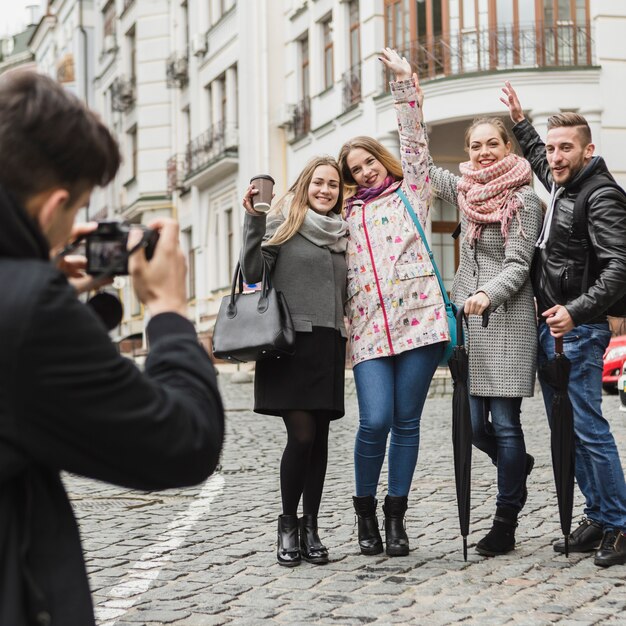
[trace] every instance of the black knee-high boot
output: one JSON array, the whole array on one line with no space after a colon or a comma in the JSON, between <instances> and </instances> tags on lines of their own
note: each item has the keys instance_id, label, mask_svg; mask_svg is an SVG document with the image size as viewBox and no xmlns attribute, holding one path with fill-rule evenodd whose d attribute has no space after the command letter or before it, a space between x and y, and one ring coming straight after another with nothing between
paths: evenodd
<instances>
[{"instance_id":1,"label":"black knee-high boot","mask_svg":"<svg viewBox=\"0 0 626 626\"><path fill-rule=\"evenodd\" d=\"M322 543L318 534L318 525L317 516L312 514L304 514L299 521L300 527L300 548L302 558L306 561L315 564L324 564L328 563L329 557L327 548Z\"/></svg>"},{"instance_id":2,"label":"black knee-high boot","mask_svg":"<svg viewBox=\"0 0 626 626\"><path fill-rule=\"evenodd\" d=\"M357 517L358 527L358 540L361 553L365 555L375 555L383 552L383 546L376 515L377 500L372 496L363 496L361 497L353 496L353 503Z\"/></svg>"},{"instance_id":3,"label":"black knee-high boot","mask_svg":"<svg viewBox=\"0 0 626 626\"><path fill-rule=\"evenodd\" d=\"M298 520L297 515L279 515L278 520L277 551L277 562L281 565L289 567L299 565L301 561L298 532Z\"/></svg>"},{"instance_id":4,"label":"black knee-high boot","mask_svg":"<svg viewBox=\"0 0 626 626\"><path fill-rule=\"evenodd\" d=\"M404 517L407 509L408 497L391 496L387 495L383 507L385 518L386 552L389 556L405 556L409 554L409 542L404 523Z\"/></svg>"}]
</instances>

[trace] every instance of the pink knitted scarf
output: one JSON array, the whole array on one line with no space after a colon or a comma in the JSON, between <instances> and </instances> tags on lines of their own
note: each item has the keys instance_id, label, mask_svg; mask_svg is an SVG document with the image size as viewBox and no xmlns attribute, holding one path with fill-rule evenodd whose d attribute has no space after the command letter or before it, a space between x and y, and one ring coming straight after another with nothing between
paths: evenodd
<instances>
[{"instance_id":1,"label":"pink knitted scarf","mask_svg":"<svg viewBox=\"0 0 626 626\"><path fill-rule=\"evenodd\" d=\"M468 222L466 238L471 244L479 239L485 226L499 222L506 245L512 220L516 217L520 226L520 232L524 235L518 213L523 204L516 192L531 182L531 167L527 160L513 154L509 154L501 160L484 169L475 169L470 161L460 164L461 178L457 186L459 209L466 215Z\"/></svg>"},{"instance_id":2,"label":"pink knitted scarf","mask_svg":"<svg viewBox=\"0 0 626 626\"><path fill-rule=\"evenodd\" d=\"M392 185L397 182L391 175L387 175L381 186L373 188L368 188L363 186L359 186L355 195L347 199L345 203L346 211L346 215L350 214L355 201L361 201L362 203L366 203L382 194Z\"/></svg>"}]
</instances>

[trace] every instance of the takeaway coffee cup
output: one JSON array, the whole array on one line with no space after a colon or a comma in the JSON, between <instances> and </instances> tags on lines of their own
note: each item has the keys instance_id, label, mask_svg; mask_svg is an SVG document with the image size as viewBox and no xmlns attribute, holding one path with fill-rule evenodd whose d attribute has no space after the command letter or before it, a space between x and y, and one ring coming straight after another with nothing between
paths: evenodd
<instances>
[{"instance_id":1,"label":"takeaway coffee cup","mask_svg":"<svg viewBox=\"0 0 626 626\"><path fill-rule=\"evenodd\" d=\"M258 193L252 196L252 205L255 211L262 213L268 213L271 207L273 188L275 181L270 175L262 174L254 177L250 180L250 184L254 185L258 189Z\"/></svg>"}]
</instances>

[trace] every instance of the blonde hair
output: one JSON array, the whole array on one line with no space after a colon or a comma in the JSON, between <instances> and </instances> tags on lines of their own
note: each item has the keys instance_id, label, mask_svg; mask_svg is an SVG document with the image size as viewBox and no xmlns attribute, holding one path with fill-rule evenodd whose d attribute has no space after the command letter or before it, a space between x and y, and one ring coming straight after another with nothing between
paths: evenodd
<instances>
[{"instance_id":1,"label":"blonde hair","mask_svg":"<svg viewBox=\"0 0 626 626\"><path fill-rule=\"evenodd\" d=\"M308 190L314 175L315 170L320 166L332 166L337 172L339 177L339 192L337 201L331 211L338 214L342 212L343 200L343 181L340 168L336 160L329 156L321 156L312 159L306 165L296 180L286 193L280 198L270 213L274 215L287 215L285 220L270 239L263 245L281 245L290 239L298 232L304 221L309 206L308 199Z\"/></svg>"},{"instance_id":2,"label":"blonde hair","mask_svg":"<svg viewBox=\"0 0 626 626\"><path fill-rule=\"evenodd\" d=\"M382 164L390 175L396 180L402 180L403 176L401 164L398 158L396 157L378 141L368 136L357 136L347 142L341 147L338 158L338 162L344 181L344 192L345 200L357 194L358 186L354 179L346 160L353 149L360 148L368 152Z\"/></svg>"}]
</instances>

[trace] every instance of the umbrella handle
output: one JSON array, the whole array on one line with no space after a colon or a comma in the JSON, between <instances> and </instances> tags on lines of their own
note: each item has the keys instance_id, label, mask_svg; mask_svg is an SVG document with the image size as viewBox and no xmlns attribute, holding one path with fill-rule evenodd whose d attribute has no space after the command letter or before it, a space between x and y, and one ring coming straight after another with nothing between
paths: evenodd
<instances>
[{"instance_id":1,"label":"umbrella handle","mask_svg":"<svg viewBox=\"0 0 626 626\"><path fill-rule=\"evenodd\" d=\"M488 309L487 309L483 312L482 317L482 327L485 328L488 326L490 314Z\"/></svg>"},{"instance_id":2,"label":"umbrella handle","mask_svg":"<svg viewBox=\"0 0 626 626\"><path fill-rule=\"evenodd\" d=\"M459 306L456 313L457 333L457 345L463 345L463 329L462 331L463 319L468 326L468 318L464 311L464 303ZM482 327L485 328L488 326L490 314L487 308L482 314Z\"/></svg>"},{"instance_id":3,"label":"umbrella handle","mask_svg":"<svg viewBox=\"0 0 626 626\"><path fill-rule=\"evenodd\" d=\"M563 337L557 337L559 338L555 338L555 353L558 354L563 354Z\"/></svg>"}]
</instances>

